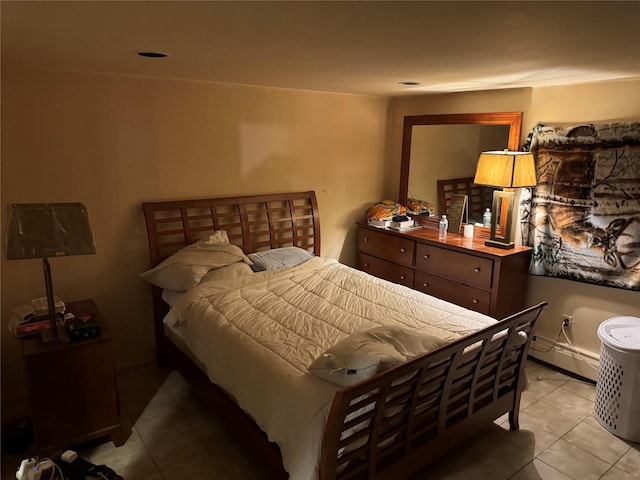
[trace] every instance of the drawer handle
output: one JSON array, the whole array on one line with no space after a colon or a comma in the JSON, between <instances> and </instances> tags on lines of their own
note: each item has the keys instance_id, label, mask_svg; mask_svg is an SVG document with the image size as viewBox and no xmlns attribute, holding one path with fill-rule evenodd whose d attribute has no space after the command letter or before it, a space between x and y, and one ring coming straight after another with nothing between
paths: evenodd
<instances>
[{"instance_id":1,"label":"drawer handle","mask_svg":"<svg viewBox=\"0 0 640 480\"><path fill-rule=\"evenodd\" d=\"M364 265L364 267L369 267L369 263L367 262L365 262Z\"/></svg>"},{"instance_id":2,"label":"drawer handle","mask_svg":"<svg viewBox=\"0 0 640 480\"><path fill-rule=\"evenodd\" d=\"M364 242L368 242L369 241L369 237L364 237L363 240Z\"/></svg>"},{"instance_id":3,"label":"drawer handle","mask_svg":"<svg viewBox=\"0 0 640 480\"><path fill-rule=\"evenodd\" d=\"M406 249L403 247L404 248L400 248L400 252L403 253L405 253Z\"/></svg>"},{"instance_id":4,"label":"drawer handle","mask_svg":"<svg viewBox=\"0 0 640 480\"><path fill-rule=\"evenodd\" d=\"M426 254L422 257L425 259L429 259L430 257L430 255L428 254Z\"/></svg>"},{"instance_id":5,"label":"drawer handle","mask_svg":"<svg viewBox=\"0 0 640 480\"><path fill-rule=\"evenodd\" d=\"M423 287L429 287L429 283L425 282L423 283Z\"/></svg>"},{"instance_id":6,"label":"drawer handle","mask_svg":"<svg viewBox=\"0 0 640 480\"><path fill-rule=\"evenodd\" d=\"M405 280L406 276L405 278L405 275L401 275L400 278L401 280Z\"/></svg>"},{"instance_id":7,"label":"drawer handle","mask_svg":"<svg viewBox=\"0 0 640 480\"><path fill-rule=\"evenodd\" d=\"M479 268L481 267L475 267L474 270L475 273L479 273L481 269Z\"/></svg>"},{"instance_id":8,"label":"drawer handle","mask_svg":"<svg viewBox=\"0 0 640 480\"><path fill-rule=\"evenodd\" d=\"M476 304L480 303L479 302L479 300L477 299L473 299L473 303Z\"/></svg>"}]
</instances>

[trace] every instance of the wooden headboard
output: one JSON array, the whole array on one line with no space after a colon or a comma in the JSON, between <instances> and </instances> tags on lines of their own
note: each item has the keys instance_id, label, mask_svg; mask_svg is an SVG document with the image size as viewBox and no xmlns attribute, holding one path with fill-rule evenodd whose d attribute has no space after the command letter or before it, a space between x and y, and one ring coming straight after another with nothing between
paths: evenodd
<instances>
[{"instance_id":1,"label":"wooden headboard","mask_svg":"<svg viewBox=\"0 0 640 480\"><path fill-rule=\"evenodd\" d=\"M443 213L448 212L449 205L453 194L467 195L468 211L470 219L481 221L484 210L488 207L492 208L493 188L475 184L473 183L474 177L441 180L437 180L438 202L438 212Z\"/></svg>"},{"instance_id":2,"label":"wooden headboard","mask_svg":"<svg viewBox=\"0 0 640 480\"><path fill-rule=\"evenodd\" d=\"M149 242L151 266L154 267L176 251L209 235L218 230L226 230L231 243L239 246L246 254L262 250L290 246L295 246L312 251L315 255L320 256L320 227L318 207L314 191L289 193L155 202L144 202L143 206Z\"/></svg>"}]
</instances>

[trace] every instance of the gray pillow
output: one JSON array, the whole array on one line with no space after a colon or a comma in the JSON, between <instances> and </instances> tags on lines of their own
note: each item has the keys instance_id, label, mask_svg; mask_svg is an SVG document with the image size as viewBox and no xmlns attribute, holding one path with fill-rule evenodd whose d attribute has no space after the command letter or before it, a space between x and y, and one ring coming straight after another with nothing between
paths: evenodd
<instances>
[{"instance_id":1,"label":"gray pillow","mask_svg":"<svg viewBox=\"0 0 640 480\"><path fill-rule=\"evenodd\" d=\"M314 255L308 251L298 247L284 247L282 248L272 249L249 254L248 257L252 263L251 268L256 272L279 269L296 266L314 257Z\"/></svg>"}]
</instances>

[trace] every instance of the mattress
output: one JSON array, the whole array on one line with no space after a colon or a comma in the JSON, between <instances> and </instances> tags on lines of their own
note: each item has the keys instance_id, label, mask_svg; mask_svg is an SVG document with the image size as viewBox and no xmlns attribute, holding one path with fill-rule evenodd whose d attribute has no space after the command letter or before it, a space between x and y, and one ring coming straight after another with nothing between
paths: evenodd
<instances>
[{"instance_id":1,"label":"mattress","mask_svg":"<svg viewBox=\"0 0 640 480\"><path fill-rule=\"evenodd\" d=\"M341 264L330 258L316 257L296 267L257 273L236 278L201 283L177 300L165 318L166 329L175 331L181 342L204 368L211 381L226 390L280 448L284 466L292 480L317 479L322 437L332 399L339 386L316 377L308 372L308 366L329 347L352 334L373 327L395 325L453 340L497 322L492 318L393 283L382 280Z\"/></svg>"}]
</instances>

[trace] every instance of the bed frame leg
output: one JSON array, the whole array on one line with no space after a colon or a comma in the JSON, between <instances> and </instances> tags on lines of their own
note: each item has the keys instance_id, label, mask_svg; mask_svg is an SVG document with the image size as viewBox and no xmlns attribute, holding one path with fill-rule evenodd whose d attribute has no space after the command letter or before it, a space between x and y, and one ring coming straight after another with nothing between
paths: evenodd
<instances>
[{"instance_id":1,"label":"bed frame leg","mask_svg":"<svg viewBox=\"0 0 640 480\"><path fill-rule=\"evenodd\" d=\"M164 368L166 365L167 364L165 356L160 352L158 350L156 353L156 365L161 368Z\"/></svg>"},{"instance_id":2,"label":"bed frame leg","mask_svg":"<svg viewBox=\"0 0 640 480\"><path fill-rule=\"evenodd\" d=\"M517 409L511 410L509 413L509 420L510 430L519 430L519 408Z\"/></svg>"}]
</instances>

